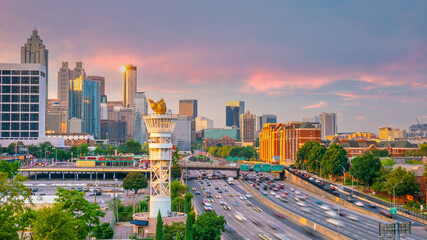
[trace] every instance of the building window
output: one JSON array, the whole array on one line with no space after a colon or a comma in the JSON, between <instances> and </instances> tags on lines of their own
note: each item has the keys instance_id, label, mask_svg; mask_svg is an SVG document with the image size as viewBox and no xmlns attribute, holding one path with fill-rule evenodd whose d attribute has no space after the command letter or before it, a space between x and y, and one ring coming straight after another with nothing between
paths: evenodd
<instances>
[{"instance_id":1,"label":"building window","mask_svg":"<svg viewBox=\"0 0 427 240\"><path fill-rule=\"evenodd\" d=\"M11 132L11 137L13 137L18 138L19 136L19 132Z\"/></svg>"},{"instance_id":2,"label":"building window","mask_svg":"<svg viewBox=\"0 0 427 240\"><path fill-rule=\"evenodd\" d=\"M20 102L20 96L18 95L12 95L12 102Z\"/></svg>"},{"instance_id":3,"label":"building window","mask_svg":"<svg viewBox=\"0 0 427 240\"><path fill-rule=\"evenodd\" d=\"M31 114L30 116L30 120L33 121L39 121L39 115L37 114Z\"/></svg>"},{"instance_id":4,"label":"building window","mask_svg":"<svg viewBox=\"0 0 427 240\"><path fill-rule=\"evenodd\" d=\"M1 135L3 137L8 137L6 138L10 137L10 132L2 132Z\"/></svg>"},{"instance_id":5,"label":"building window","mask_svg":"<svg viewBox=\"0 0 427 240\"><path fill-rule=\"evenodd\" d=\"M24 114L26 113L22 114L21 115L21 121L29 121L29 114Z\"/></svg>"},{"instance_id":6,"label":"building window","mask_svg":"<svg viewBox=\"0 0 427 240\"><path fill-rule=\"evenodd\" d=\"M2 95L2 99L1 97L3 103L4 101L5 103L10 102L10 95Z\"/></svg>"},{"instance_id":7,"label":"building window","mask_svg":"<svg viewBox=\"0 0 427 240\"><path fill-rule=\"evenodd\" d=\"M10 76L3 76L2 79L2 84L10 84Z\"/></svg>"},{"instance_id":8,"label":"building window","mask_svg":"<svg viewBox=\"0 0 427 240\"><path fill-rule=\"evenodd\" d=\"M10 123L2 123L2 130L10 130Z\"/></svg>"},{"instance_id":9,"label":"building window","mask_svg":"<svg viewBox=\"0 0 427 240\"><path fill-rule=\"evenodd\" d=\"M19 112L20 110L20 105L18 104L12 104L11 111L14 112Z\"/></svg>"},{"instance_id":10,"label":"building window","mask_svg":"<svg viewBox=\"0 0 427 240\"><path fill-rule=\"evenodd\" d=\"M21 84L29 84L30 82L30 78L28 77L21 77Z\"/></svg>"},{"instance_id":11,"label":"building window","mask_svg":"<svg viewBox=\"0 0 427 240\"><path fill-rule=\"evenodd\" d=\"M37 86L31 86L31 93L39 93L39 87Z\"/></svg>"},{"instance_id":12,"label":"building window","mask_svg":"<svg viewBox=\"0 0 427 240\"><path fill-rule=\"evenodd\" d=\"M45 74L42 70L40 73L41 76L45 77Z\"/></svg>"},{"instance_id":13,"label":"building window","mask_svg":"<svg viewBox=\"0 0 427 240\"><path fill-rule=\"evenodd\" d=\"M30 132L30 137L38 137L38 132Z\"/></svg>"},{"instance_id":14,"label":"building window","mask_svg":"<svg viewBox=\"0 0 427 240\"><path fill-rule=\"evenodd\" d=\"M12 84L20 84L20 77L14 77L16 76L12 77Z\"/></svg>"},{"instance_id":15,"label":"building window","mask_svg":"<svg viewBox=\"0 0 427 240\"><path fill-rule=\"evenodd\" d=\"M29 137L29 132L21 132L21 137Z\"/></svg>"},{"instance_id":16,"label":"building window","mask_svg":"<svg viewBox=\"0 0 427 240\"><path fill-rule=\"evenodd\" d=\"M21 130L29 130L29 123L21 123Z\"/></svg>"},{"instance_id":17,"label":"building window","mask_svg":"<svg viewBox=\"0 0 427 240\"><path fill-rule=\"evenodd\" d=\"M31 112L38 112L39 110L39 105L33 104L31 106Z\"/></svg>"},{"instance_id":18,"label":"building window","mask_svg":"<svg viewBox=\"0 0 427 240\"><path fill-rule=\"evenodd\" d=\"M39 75L39 71L31 71L31 75Z\"/></svg>"},{"instance_id":19,"label":"building window","mask_svg":"<svg viewBox=\"0 0 427 240\"><path fill-rule=\"evenodd\" d=\"M23 103L28 102L29 102L29 95L21 95L21 102L25 102Z\"/></svg>"},{"instance_id":20,"label":"building window","mask_svg":"<svg viewBox=\"0 0 427 240\"><path fill-rule=\"evenodd\" d=\"M2 116L2 121L10 121L10 114L8 113L3 113Z\"/></svg>"},{"instance_id":21,"label":"building window","mask_svg":"<svg viewBox=\"0 0 427 240\"><path fill-rule=\"evenodd\" d=\"M14 131L21 129L19 127L19 123L15 122L12 122L11 125L11 130L16 130Z\"/></svg>"},{"instance_id":22,"label":"building window","mask_svg":"<svg viewBox=\"0 0 427 240\"><path fill-rule=\"evenodd\" d=\"M26 70L22 70L21 73L21 75L29 75L30 73L30 71Z\"/></svg>"},{"instance_id":23,"label":"building window","mask_svg":"<svg viewBox=\"0 0 427 240\"><path fill-rule=\"evenodd\" d=\"M11 120L14 121L19 121L19 114L15 113L14 113L12 114L11 115Z\"/></svg>"},{"instance_id":24,"label":"building window","mask_svg":"<svg viewBox=\"0 0 427 240\"><path fill-rule=\"evenodd\" d=\"M20 75L20 71L18 70L12 70L12 75Z\"/></svg>"},{"instance_id":25,"label":"building window","mask_svg":"<svg viewBox=\"0 0 427 240\"><path fill-rule=\"evenodd\" d=\"M12 93L20 93L20 86L12 86Z\"/></svg>"},{"instance_id":26,"label":"building window","mask_svg":"<svg viewBox=\"0 0 427 240\"><path fill-rule=\"evenodd\" d=\"M3 70L2 73L4 75L10 75L11 73L11 71L9 70Z\"/></svg>"},{"instance_id":27,"label":"building window","mask_svg":"<svg viewBox=\"0 0 427 240\"><path fill-rule=\"evenodd\" d=\"M30 123L30 129L33 130L38 130L39 128L38 127L38 123Z\"/></svg>"},{"instance_id":28,"label":"building window","mask_svg":"<svg viewBox=\"0 0 427 240\"><path fill-rule=\"evenodd\" d=\"M2 86L2 93L10 93L10 86Z\"/></svg>"},{"instance_id":29,"label":"building window","mask_svg":"<svg viewBox=\"0 0 427 240\"><path fill-rule=\"evenodd\" d=\"M21 112L29 112L29 104L22 104L21 107Z\"/></svg>"},{"instance_id":30,"label":"building window","mask_svg":"<svg viewBox=\"0 0 427 240\"><path fill-rule=\"evenodd\" d=\"M31 77L31 84L39 84L39 77Z\"/></svg>"},{"instance_id":31,"label":"building window","mask_svg":"<svg viewBox=\"0 0 427 240\"><path fill-rule=\"evenodd\" d=\"M29 93L29 86L21 86L21 93Z\"/></svg>"},{"instance_id":32,"label":"building window","mask_svg":"<svg viewBox=\"0 0 427 240\"><path fill-rule=\"evenodd\" d=\"M31 102L35 103L33 102L39 102L39 96L37 95L32 95L31 98Z\"/></svg>"}]
</instances>

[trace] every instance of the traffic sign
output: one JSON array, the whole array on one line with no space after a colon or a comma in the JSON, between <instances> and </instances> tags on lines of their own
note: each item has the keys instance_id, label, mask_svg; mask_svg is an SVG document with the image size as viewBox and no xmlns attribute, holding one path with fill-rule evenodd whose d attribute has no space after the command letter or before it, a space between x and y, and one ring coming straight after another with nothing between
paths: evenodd
<instances>
[{"instance_id":1,"label":"traffic sign","mask_svg":"<svg viewBox=\"0 0 427 240\"><path fill-rule=\"evenodd\" d=\"M390 207L390 214L395 215L397 214L397 207Z\"/></svg>"}]
</instances>

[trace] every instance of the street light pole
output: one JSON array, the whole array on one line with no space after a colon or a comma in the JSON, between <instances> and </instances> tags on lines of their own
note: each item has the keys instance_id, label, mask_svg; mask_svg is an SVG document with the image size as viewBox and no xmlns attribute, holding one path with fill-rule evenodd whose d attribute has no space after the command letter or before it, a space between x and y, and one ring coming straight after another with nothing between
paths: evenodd
<instances>
[{"instance_id":1,"label":"street light pole","mask_svg":"<svg viewBox=\"0 0 427 240\"><path fill-rule=\"evenodd\" d=\"M345 185L345 169L340 163L339 166L343 168L343 188Z\"/></svg>"},{"instance_id":2,"label":"street light pole","mask_svg":"<svg viewBox=\"0 0 427 240\"><path fill-rule=\"evenodd\" d=\"M354 179L354 175L356 175L360 172L358 171L357 173L353 175L350 173L349 174L351 175L352 179L352 191L351 195L353 196L353 185Z\"/></svg>"},{"instance_id":3,"label":"street light pole","mask_svg":"<svg viewBox=\"0 0 427 240\"><path fill-rule=\"evenodd\" d=\"M400 181L394 185L388 182L385 182L391 185L389 186L392 186L393 190L393 207L396 207L395 198L395 189L399 183L402 183L402 181ZM395 218L394 213L393 215L393 221Z\"/></svg>"}]
</instances>

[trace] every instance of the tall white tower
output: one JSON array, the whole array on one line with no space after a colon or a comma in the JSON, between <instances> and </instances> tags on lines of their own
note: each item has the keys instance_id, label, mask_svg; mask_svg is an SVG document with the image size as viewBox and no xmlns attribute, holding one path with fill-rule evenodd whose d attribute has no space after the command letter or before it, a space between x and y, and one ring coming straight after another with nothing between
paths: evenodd
<instances>
[{"instance_id":1,"label":"tall white tower","mask_svg":"<svg viewBox=\"0 0 427 240\"><path fill-rule=\"evenodd\" d=\"M149 153L149 157L151 166L150 187L150 218L155 218L160 210L162 217L167 217L171 211L170 186L170 172L172 157L172 149L171 136L176 124L177 115L169 114L147 114L143 116L147 129L150 134Z\"/></svg>"}]
</instances>

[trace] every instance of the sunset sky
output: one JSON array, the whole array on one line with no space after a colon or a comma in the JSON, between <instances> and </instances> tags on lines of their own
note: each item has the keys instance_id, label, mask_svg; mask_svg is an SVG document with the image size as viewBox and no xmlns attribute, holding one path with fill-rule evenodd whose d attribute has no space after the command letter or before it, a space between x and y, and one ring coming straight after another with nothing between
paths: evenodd
<instances>
[{"instance_id":1,"label":"sunset sky","mask_svg":"<svg viewBox=\"0 0 427 240\"><path fill-rule=\"evenodd\" d=\"M245 100L246 109L256 114L276 114L280 122L302 120L303 116L329 112L337 112L339 132L366 131L377 133L380 126L407 128L416 122L415 115L422 122L427 123L427 1L251 1L245 0L205 1L70 1L5 1L0 8L0 62L20 62L20 49L35 27L49 50L49 98L57 98L57 73L62 61L68 61L72 69L77 61L82 61L87 75L100 75L106 77L106 90L109 100L121 100L122 78L120 68L122 64L132 64L138 67L138 91L145 91L148 97L156 99L163 97L173 113L178 113L178 99L193 99L199 100L199 115L213 119L216 127L225 127L225 101Z\"/></svg>"}]
</instances>

